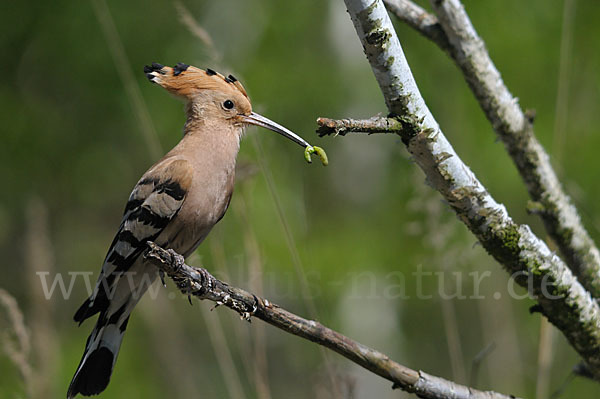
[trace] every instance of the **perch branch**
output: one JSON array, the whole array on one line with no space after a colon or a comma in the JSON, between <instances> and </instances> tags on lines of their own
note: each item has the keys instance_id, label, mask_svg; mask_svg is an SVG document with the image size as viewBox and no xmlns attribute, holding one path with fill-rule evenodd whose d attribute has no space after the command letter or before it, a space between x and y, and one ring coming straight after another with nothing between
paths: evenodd
<instances>
[{"instance_id":1,"label":"perch branch","mask_svg":"<svg viewBox=\"0 0 600 399\"><path fill-rule=\"evenodd\" d=\"M152 242L148 242L149 247L144 256L155 264L160 270L171 278L183 294L196 296L200 299L207 299L234 310L243 318L249 320L253 316L284 331L319 344L334 351L370 371L392 382L394 387L416 394L421 398L434 399L507 399L515 397L488 391L481 391L430 375L424 372L410 369L391 360L384 354L359 343L312 320L307 320L283 309L275 304L239 288L233 287L215 278L205 269L192 267L185 264L182 256L171 250L165 250Z\"/></svg>"},{"instance_id":2,"label":"perch branch","mask_svg":"<svg viewBox=\"0 0 600 399\"><path fill-rule=\"evenodd\" d=\"M541 216L548 234L557 245L566 262L581 283L596 299L600 299L600 253L593 240L585 228L575 207L563 189L547 154L535 136L533 126L533 114L525 112L520 108L518 101L508 90L487 51L484 43L475 30L460 0L433 0L432 5L440 20L409 0L385 0L388 9L400 19L434 42L453 59L460 69L497 135L502 141L517 167L527 187L530 196L536 205L535 213Z\"/></svg>"},{"instance_id":3,"label":"perch branch","mask_svg":"<svg viewBox=\"0 0 600 399\"><path fill-rule=\"evenodd\" d=\"M560 330L586 362L595 378L600 379L600 308L560 258L550 251L544 242L534 235L528 226L515 223L508 214L504 206L496 202L468 167L460 159L444 135L425 103L417 87L392 24L381 0L344 0L373 71L385 98L390 113L403 124L401 137L415 161L424 172L430 185L439 191L460 219L472 232L490 254L514 276L517 283L525 287L531 285L531 294L539 303L538 309Z\"/></svg>"}]
</instances>

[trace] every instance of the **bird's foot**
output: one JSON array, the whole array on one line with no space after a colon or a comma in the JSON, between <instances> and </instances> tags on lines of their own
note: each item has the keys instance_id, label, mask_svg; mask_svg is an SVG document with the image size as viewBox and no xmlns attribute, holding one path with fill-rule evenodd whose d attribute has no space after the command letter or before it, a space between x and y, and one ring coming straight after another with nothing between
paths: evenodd
<instances>
[{"instance_id":1,"label":"bird's foot","mask_svg":"<svg viewBox=\"0 0 600 399\"><path fill-rule=\"evenodd\" d=\"M178 271L185 263L185 259L183 256L172 249L168 249L167 252L170 254L172 261L174 271Z\"/></svg>"},{"instance_id":2,"label":"bird's foot","mask_svg":"<svg viewBox=\"0 0 600 399\"><path fill-rule=\"evenodd\" d=\"M164 288L168 288L167 287L165 279L165 274L163 270L161 269L159 269L158 273L162 284Z\"/></svg>"}]
</instances>

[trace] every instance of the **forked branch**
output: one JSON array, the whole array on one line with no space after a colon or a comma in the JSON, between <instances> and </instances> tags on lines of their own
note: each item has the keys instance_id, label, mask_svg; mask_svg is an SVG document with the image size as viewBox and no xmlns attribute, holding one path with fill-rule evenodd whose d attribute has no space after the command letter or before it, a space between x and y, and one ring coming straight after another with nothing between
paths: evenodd
<instances>
[{"instance_id":1,"label":"forked branch","mask_svg":"<svg viewBox=\"0 0 600 399\"><path fill-rule=\"evenodd\" d=\"M487 251L516 278L517 283L525 287L531 286L533 295L540 305L539 309L565 336L585 361L596 379L600 379L600 308L562 260L557 256L525 225L520 225L514 222L503 205L496 202L470 169L458 156L446 138L421 96L393 26L381 0L344 0L391 115L402 123L403 128L400 136L417 164L424 172L430 185L442 194L444 198L460 219L478 239Z\"/></svg>"},{"instance_id":2,"label":"forked branch","mask_svg":"<svg viewBox=\"0 0 600 399\"><path fill-rule=\"evenodd\" d=\"M388 9L400 19L432 41L451 57L460 69L464 77L498 136L505 146L525 183L533 203L534 213L540 214L549 235L559 248L567 264L581 283L596 299L600 299L600 252L582 222L577 210L564 190L550 162L550 158L534 134L532 113L523 112L516 99L509 91L489 55L483 41L478 35L463 6L459 0L431 0L436 16L428 13L410 0L385 0Z\"/></svg>"}]
</instances>

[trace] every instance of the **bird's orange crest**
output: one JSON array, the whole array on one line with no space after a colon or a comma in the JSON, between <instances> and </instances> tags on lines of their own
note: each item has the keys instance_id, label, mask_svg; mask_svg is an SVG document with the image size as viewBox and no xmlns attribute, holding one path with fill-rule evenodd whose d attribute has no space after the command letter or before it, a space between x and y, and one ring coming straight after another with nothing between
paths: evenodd
<instances>
[{"instance_id":1,"label":"bird's orange crest","mask_svg":"<svg viewBox=\"0 0 600 399\"><path fill-rule=\"evenodd\" d=\"M143 67L147 77L151 82L156 83L175 95L190 99L200 90L212 90L224 92L240 92L244 97L248 98L247 94L242 84L233 75L225 76L208 68L205 70L192 66L183 63L179 63L173 67L164 66L155 62L151 65Z\"/></svg>"}]
</instances>

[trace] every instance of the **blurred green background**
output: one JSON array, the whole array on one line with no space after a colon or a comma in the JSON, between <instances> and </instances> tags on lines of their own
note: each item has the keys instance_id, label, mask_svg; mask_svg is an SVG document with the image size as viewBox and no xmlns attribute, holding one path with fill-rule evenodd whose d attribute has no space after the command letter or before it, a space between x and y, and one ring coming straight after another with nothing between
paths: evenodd
<instances>
[{"instance_id":1,"label":"blurred green background","mask_svg":"<svg viewBox=\"0 0 600 399\"><path fill-rule=\"evenodd\" d=\"M546 397L561 387L579 358L557 331L540 347L540 336L552 330L543 326L540 315L527 312L533 302L508 281L508 275L487 255L426 182L397 137L376 135L319 138L314 134L316 117L369 117L386 109L342 1L109 1L35 1L3 2L0 14L2 141L0 148L0 246L3 256L0 286L17 299L29 335L15 331L9 311L1 308L0 398L64 397L93 322L77 327L71 316L87 295L82 271L94 281L118 225L129 192L141 174L180 139L184 120L183 105L146 80L142 66L155 61L169 65L181 62L234 74L244 83L256 110L328 150L330 167L304 163L300 148L271 132L250 128L240 151L238 181L230 210L188 263L203 265L232 284L252 290L307 318L313 302L319 321L360 342L380 350L404 365L478 387L528 397ZM256 321L247 324L231 311L196 301L190 306L169 281L167 290L156 286L156 298L144 297L131 320L111 383L102 398L158 398L167 397L316 398L413 397L335 354L324 355L318 346ZM592 236L599 242L600 214L598 172L600 81L600 7L597 2L568 0L566 9L562 1L472 0L464 3L505 81L523 107L537 110L536 130ZM528 224L542 237L546 236L539 220L525 212L528 196L518 174L453 63L432 44L394 19L400 38L423 95L460 156L517 221ZM567 397L599 397L600 385L578 377L563 387ZM44 298L40 272L46 272L48 285L59 272L71 293L64 300L58 286L49 301ZM303 268L310 294L306 296L298 269ZM565 9L572 15L562 31ZM474 277L482 277L478 291L474 285ZM19 358L21 345L31 349Z\"/></svg>"}]
</instances>

